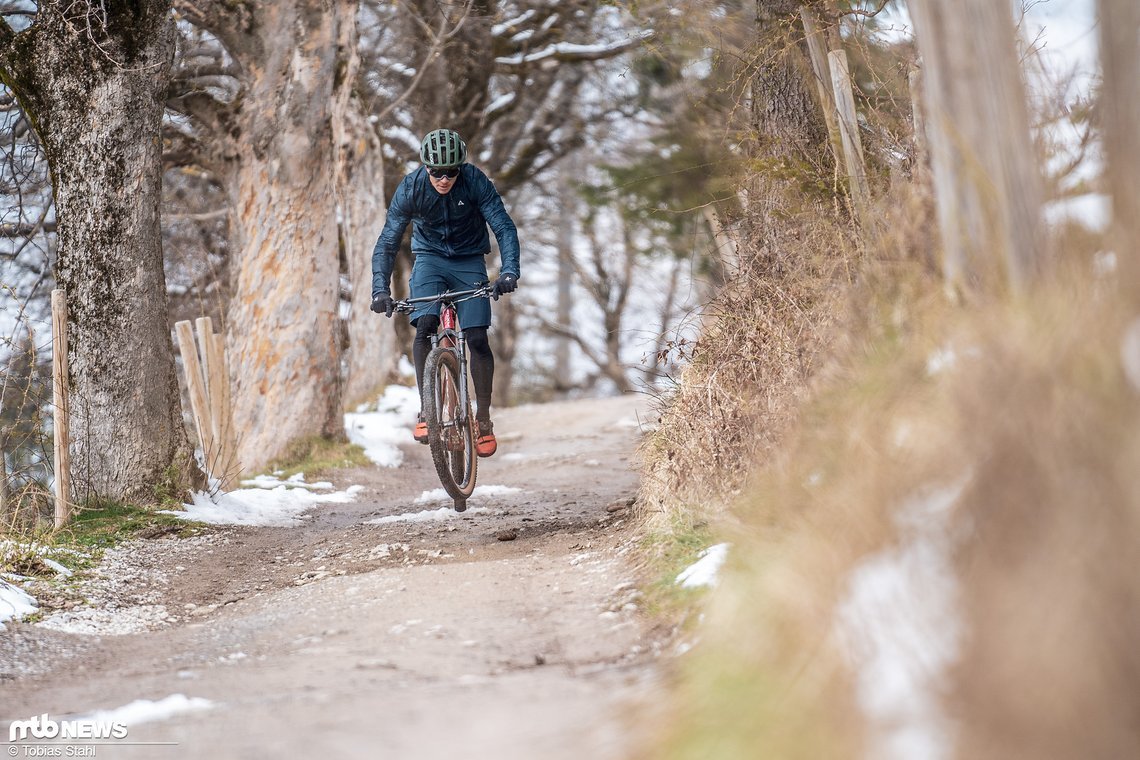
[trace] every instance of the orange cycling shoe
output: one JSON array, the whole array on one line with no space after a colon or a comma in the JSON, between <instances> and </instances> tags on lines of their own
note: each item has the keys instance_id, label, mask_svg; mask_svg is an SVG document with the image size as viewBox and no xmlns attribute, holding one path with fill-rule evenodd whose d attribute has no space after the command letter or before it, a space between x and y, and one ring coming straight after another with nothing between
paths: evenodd
<instances>
[{"instance_id":1,"label":"orange cycling shoe","mask_svg":"<svg viewBox=\"0 0 1140 760\"><path fill-rule=\"evenodd\" d=\"M414 430L413 436L415 441L424 444L428 444L428 429L426 423L421 413L418 417Z\"/></svg>"},{"instance_id":2,"label":"orange cycling shoe","mask_svg":"<svg viewBox=\"0 0 1140 760\"><path fill-rule=\"evenodd\" d=\"M476 452L479 457L491 457L497 450L497 440L493 433L493 425L490 420L482 421L477 419L478 435L476 442Z\"/></svg>"}]
</instances>

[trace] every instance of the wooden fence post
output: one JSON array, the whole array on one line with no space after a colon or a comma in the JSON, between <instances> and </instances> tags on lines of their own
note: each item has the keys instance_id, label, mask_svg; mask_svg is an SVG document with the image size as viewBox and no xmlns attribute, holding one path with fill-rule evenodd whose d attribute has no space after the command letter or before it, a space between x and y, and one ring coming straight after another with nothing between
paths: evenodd
<instances>
[{"instance_id":1,"label":"wooden fence post","mask_svg":"<svg viewBox=\"0 0 1140 760\"><path fill-rule=\"evenodd\" d=\"M226 452L226 476L224 480L228 490L233 488L240 473L240 465L238 460L237 437L233 421L229 366L225 351L225 339L223 334L216 333L213 337L213 342L218 358L218 365L221 377L221 399L223 424L222 428L223 444Z\"/></svg>"},{"instance_id":2,"label":"wooden fence post","mask_svg":"<svg viewBox=\"0 0 1140 760\"><path fill-rule=\"evenodd\" d=\"M865 231L872 230L871 223L869 201L869 191L865 169L863 152L846 53L844 50L833 50L828 54L833 88L839 121L839 129L850 187L859 220Z\"/></svg>"},{"instance_id":3,"label":"wooden fence post","mask_svg":"<svg viewBox=\"0 0 1140 760\"><path fill-rule=\"evenodd\" d=\"M62 289L54 289L51 294L53 362L53 447L56 489L55 494L54 526L57 530L65 526L70 517L70 478L68 366L67 319L66 295Z\"/></svg>"},{"instance_id":4,"label":"wooden fence post","mask_svg":"<svg viewBox=\"0 0 1140 760\"><path fill-rule=\"evenodd\" d=\"M236 439L233 429L228 370L226 363L223 337L213 332L211 318L205 317L196 319L197 343L189 321L178 322L175 326L194 420L208 473L219 482L221 491L231 490L238 475Z\"/></svg>"},{"instance_id":5,"label":"wooden fence post","mask_svg":"<svg viewBox=\"0 0 1140 760\"><path fill-rule=\"evenodd\" d=\"M205 373L211 422L211 430L216 450L213 458L216 464L215 477L222 483L221 487L223 491L231 490L235 479L236 449L230 405L228 369L226 365L223 338L212 331L212 324L209 317L197 320L199 347L206 361Z\"/></svg>"},{"instance_id":6,"label":"wooden fence post","mask_svg":"<svg viewBox=\"0 0 1140 760\"><path fill-rule=\"evenodd\" d=\"M195 345L192 327L188 320L176 322L175 327L195 425L204 456L208 459L214 448L212 437L212 426L203 371ZM206 465L208 469L211 463L207 461Z\"/></svg>"},{"instance_id":7,"label":"wooden fence post","mask_svg":"<svg viewBox=\"0 0 1140 760\"><path fill-rule=\"evenodd\" d=\"M809 57L828 132L831 151L837 166L841 165L842 158L837 109L833 93L825 39L814 10L806 6L801 6L799 11L804 28Z\"/></svg>"},{"instance_id":8,"label":"wooden fence post","mask_svg":"<svg viewBox=\"0 0 1140 760\"><path fill-rule=\"evenodd\" d=\"M6 464L6 442L2 434L0 434L0 527L8 522L8 506L9 502L8 493L8 476Z\"/></svg>"}]
</instances>

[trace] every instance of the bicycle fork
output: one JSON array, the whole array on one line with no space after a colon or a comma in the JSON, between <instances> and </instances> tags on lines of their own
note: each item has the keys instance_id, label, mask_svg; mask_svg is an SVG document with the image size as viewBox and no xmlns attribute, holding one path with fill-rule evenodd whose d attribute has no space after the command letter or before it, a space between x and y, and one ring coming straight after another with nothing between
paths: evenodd
<instances>
[{"instance_id":1,"label":"bicycle fork","mask_svg":"<svg viewBox=\"0 0 1140 760\"><path fill-rule=\"evenodd\" d=\"M446 308L441 311L441 331L432 337L433 348L441 347L451 351L456 355L459 367L458 389L459 395L459 408L456 415L456 421L460 426L469 424L468 416L469 404L468 369L468 356L464 331L459 327L456 313L453 308Z\"/></svg>"}]
</instances>

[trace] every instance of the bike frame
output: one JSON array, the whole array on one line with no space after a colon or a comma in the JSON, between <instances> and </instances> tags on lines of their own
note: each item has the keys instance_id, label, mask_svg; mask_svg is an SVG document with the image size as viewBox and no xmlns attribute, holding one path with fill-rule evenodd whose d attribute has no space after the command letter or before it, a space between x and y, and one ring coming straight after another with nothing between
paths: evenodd
<instances>
[{"instance_id":1,"label":"bike frame","mask_svg":"<svg viewBox=\"0 0 1140 760\"><path fill-rule=\"evenodd\" d=\"M441 296L433 297L427 300L441 299L440 328L432 338L433 349L438 346L451 351L458 359L460 375L462 379L459 389L460 395L460 416L457 420L462 424L468 424L467 413L469 409L469 388L468 361L465 336L459 322L456 306L457 302L443 297L456 294L445 293Z\"/></svg>"},{"instance_id":2,"label":"bike frame","mask_svg":"<svg viewBox=\"0 0 1140 760\"><path fill-rule=\"evenodd\" d=\"M414 312L418 304L440 303L440 323L427 358L421 393L431 394L431 398L421 399L428 428L428 440L436 470L445 488L453 498L455 511L465 511L467 499L474 490L477 473L476 437L471 412L470 382L466 338L458 317L457 304L472 298L496 297L488 282L473 290L448 292L395 302L395 310L404 313ZM444 401L440 388L440 378L446 375L453 377L446 385L454 386ZM453 367L441 370L440 361L444 357Z\"/></svg>"},{"instance_id":3,"label":"bike frame","mask_svg":"<svg viewBox=\"0 0 1140 760\"><path fill-rule=\"evenodd\" d=\"M440 321L440 328L432 338L432 348L441 347L449 350L456 355L462 379L459 387L462 418L458 420L466 425L470 398L468 364L468 357L465 337L459 321L456 307L458 303L474 298L493 297L491 283L485 283L479 287L463 291L447 291L437 295L406 299L398 302L397 310L403 312L413 312L417 304L439 302L441 306Z\"/></svg>"}]
</instances>

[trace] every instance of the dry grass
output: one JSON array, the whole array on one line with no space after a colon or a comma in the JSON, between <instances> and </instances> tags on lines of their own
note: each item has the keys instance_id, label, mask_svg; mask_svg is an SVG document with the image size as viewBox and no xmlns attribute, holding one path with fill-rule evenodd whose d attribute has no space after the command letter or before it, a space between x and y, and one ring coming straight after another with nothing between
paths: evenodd
<instances>
[{"instance_id":1,"label":"dry grass","mask_svg":"<svg viewBox=\"0 0 1140 760\"><path fill-rule=\"evenodd\" d=\"M882 749L906 720L859 704L857 686L866 666L838 634L837 613L852 596L852 568L908 545L899 510L952 483L962 486L942 536L951 548L946 578L955 579L954 615L935 620L935 635L962 625L952 665L933 671L931 697L955 739L945 757L1119 758L1140 756L1140 658L1134 647L1140 636L1140 513L1140 388L1130 387L1121 369L1120 334L1132 314L1119 307L1082 264L1023 304L953 308L940 299L932 277L892 277L895 287L863 290L874 295L839 359L829 365L779 459L769 460L734 508L733 559L701 633L702 645L681 666L668 729L652 755L675 758L779 758L902 757ZM920 637L912 654L929 658L940 644Z\"/></svg>"},{"instance_id":2,"label":"dry grass","mask_svg":"<svg viewBox=\"0 0 1140 760\"><path fill-rule=\"evenodd\" d=\"M745 242L739 269L730 277L731 283L704 311L705 328L675 393L667 399L659 431L645 443L643 485L639 501L652 527L664 531L692 526L720 513L724 505L738 493L756 459L770 451L792 419L795 407L827 346L834 321L843 310L844 286L857 253L848 230L815 207L777 220L760 213L740 221L736 231Z\"/></svg>"}]
</instances>

